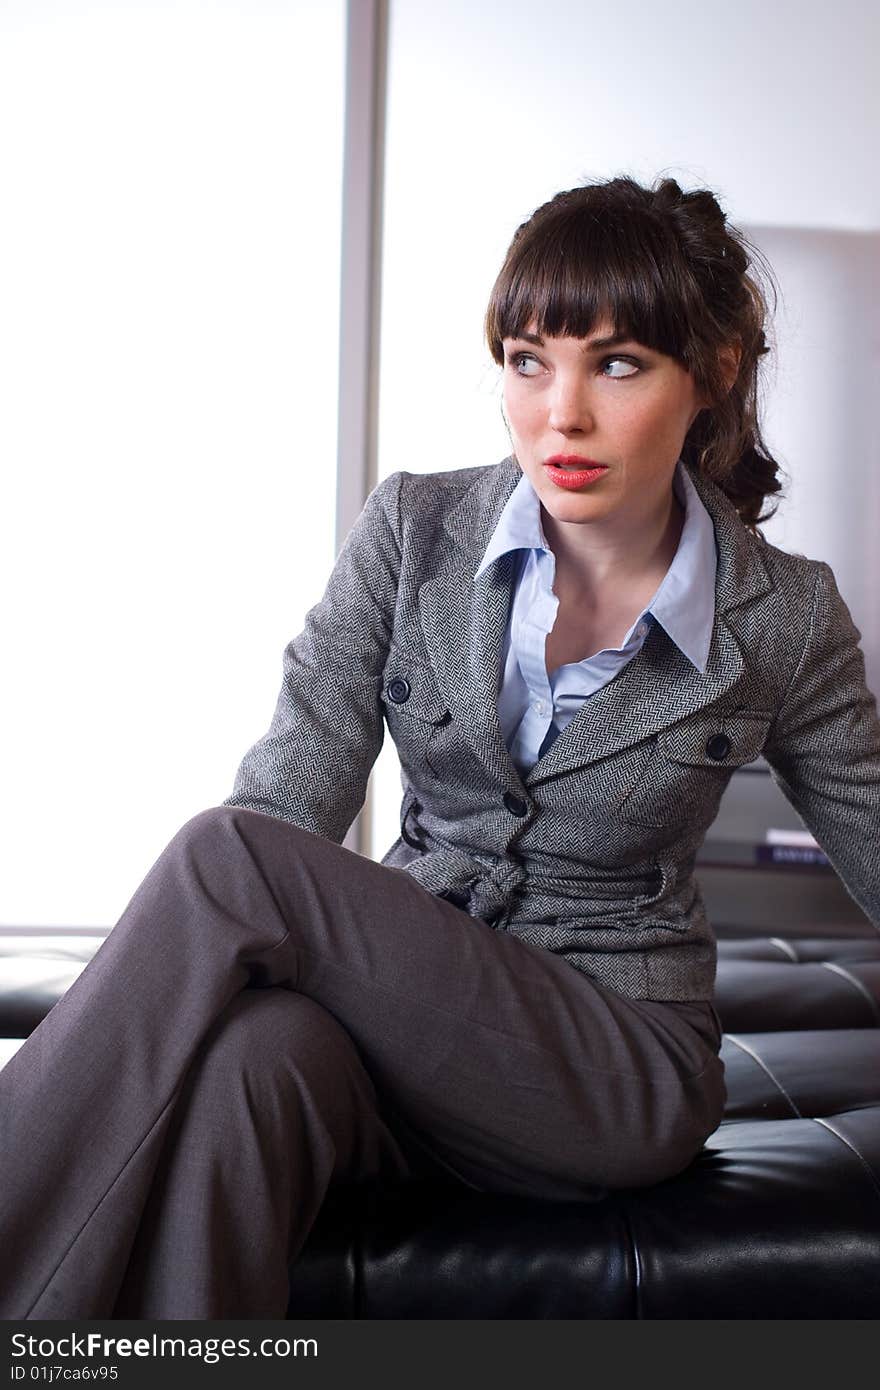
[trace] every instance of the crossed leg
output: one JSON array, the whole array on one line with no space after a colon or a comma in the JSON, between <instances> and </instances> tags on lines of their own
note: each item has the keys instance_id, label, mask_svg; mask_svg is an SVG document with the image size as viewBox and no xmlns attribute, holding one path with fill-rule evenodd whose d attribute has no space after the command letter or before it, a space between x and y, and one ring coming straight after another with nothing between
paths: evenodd
<instances>
[{"instance_id":1,"label":"crossed leg","mask_svg":"<svg viewBox=\"0 0 880 1390\"><path fill-rule=\"evenodd\" d=\"M3 1122L0 1157L5 1180L0 1220L9 1271L0 1290L0 1316L40 1318L117 1316L283 1316L286 1258L302 1244L329 1183L407 1168L375 1097L385 1095L444 1163L478 1186L551 1197L592 1199L608 1187L650 1184L684 1168L719 1121L724 1097L722 1068L710 1039L688 1020L686 1008L625 999L573 970L566 961L499 932L427 892L406 873L376 864L276 818L224 806L201 813L183 827L156 862L89 966L0 1075ZM241 1251L259 1286L255 1307L229 1268ZM181 1221L191 1233L192 1260L180 1269ZM224 1076L232 1111L224 1109Z\"/></svg>"}]
</instances>

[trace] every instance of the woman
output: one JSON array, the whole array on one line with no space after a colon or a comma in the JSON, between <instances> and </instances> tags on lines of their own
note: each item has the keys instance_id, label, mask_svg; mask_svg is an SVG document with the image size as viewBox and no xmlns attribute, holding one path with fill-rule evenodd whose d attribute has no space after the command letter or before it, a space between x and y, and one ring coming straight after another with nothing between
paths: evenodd
<instances>
[{"instance_id":1,"label":"woman","mask_svg":"<svg viewBox=\"0 0 880 1390\"><path fill-rule=\"evenodd\" d=\"M694 857L733 769L762 753L867 912L880 919L877 860L862 850L875 833L880 733L853 626L827 566L774 550L754 529L777 478L754 417L765 308L744 247L710 193L618 179L560 194L517 231L486 315L489 347L502 368L513 455L501 464L420 476L398 471L374 490L338 559L324 596L285 653L283 685L270 730L243 759L231 798L187 823L159 857L95 959L4 1071L3 1238L8 1270L0 1310L6 1318L284 1316L288 1259L300 1249L330 1184L421 1171L428 1162L479 1188L594 1201L613 1187L650 1184L683 1170L720 1121L724 1102L719 1021L711 1002L716 951L693 876ZM400 837L379 865L339 847L360 806L386 723L400 754L404 788Z\"/></svg>"}]
</instances>

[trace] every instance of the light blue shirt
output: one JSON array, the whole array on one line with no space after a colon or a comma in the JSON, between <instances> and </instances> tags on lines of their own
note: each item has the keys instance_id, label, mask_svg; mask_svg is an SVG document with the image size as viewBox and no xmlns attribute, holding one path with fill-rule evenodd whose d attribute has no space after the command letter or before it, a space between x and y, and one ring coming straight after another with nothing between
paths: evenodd
<instances>
[{"instance_id":1,"label":"light blue shirt","mask_svg":"<svg viewBox=\"0 0 880 1390\"><path fill-rule=\"evenodd\" d=\"M498 708L501 731L514 762L522 775L533 766L574 717L584 700L612 680L641 649L653 620L660 623L672 641L701 673L706 669L714 619L717 557L713 524L684 466L679 462L674 478L674 492L686 512L677 552L658 589L631 626L619 649L605 649L579 662L562 665L548 678L544 643L554 624L559 600L553 592L556 561L542 530L540 500L524 473L503 509L475 576L475 584L494 561L509 551L521 552L502 655L502 674Z\"/></svg>"}]
</instances>

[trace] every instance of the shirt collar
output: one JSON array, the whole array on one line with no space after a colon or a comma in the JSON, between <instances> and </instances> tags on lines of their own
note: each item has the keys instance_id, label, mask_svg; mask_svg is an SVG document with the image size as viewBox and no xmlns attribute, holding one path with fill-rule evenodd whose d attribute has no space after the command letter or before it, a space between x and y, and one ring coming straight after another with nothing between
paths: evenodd
<instances>
[{"instance_id":1,"label":"shirt collar","mask_svg":"<svg viewBox=\"0 0 880 1390\"><path fill-rule=\"evenodd\" d=\"M703 674L706 670L714 620L717 558L713 523L684 465L679 461L674 477L674 490L686 513L678 548L668 571L642 615L649 613L660 624L690 662ZM526 475L522 474L504 508L475 575L475 580L499 557L512 550L550 550L541 525L539 499Z\"/></svg>"},{"instance_id":2,"label":"shirt collar","mask_svg":"<svg viewBox=\"0 0 880 1390\"><path fill-rule=\"evenodd\" d=\"M475 575L475 580L498 558L510 551L520 549L540 549L550 552L541 524L539 500L528 478L523 472L502 511Z\"/></svg>"}]
</instances>

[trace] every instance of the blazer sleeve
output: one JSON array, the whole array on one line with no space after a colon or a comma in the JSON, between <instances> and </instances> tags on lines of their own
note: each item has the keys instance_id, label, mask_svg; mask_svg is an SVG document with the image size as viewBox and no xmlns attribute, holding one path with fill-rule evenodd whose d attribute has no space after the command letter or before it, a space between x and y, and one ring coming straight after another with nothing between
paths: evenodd
<instances>
[{"instance_id":1,"label":"blazer sleeve","mask_svg":"<svg viewBox=\"0 0 880 1390\"><path fill-rule=\"evenodd\" d=\"M880 729L875 696L868 690L858 631L839 592L830 566L819 562L808 628L803 652L763 752L781 788L832 863L850 893L875 925L880 926Z\"/></svg>"},{"instance_id":2,"label":"blazer sleeve","mask_svg":"<svg viewBox=\"0 0 880 1390\"><path fill-rule=\"evenodd\" d=\"M235 805L273 815L340 843L364 802L369 774L384 741L383 711L379 695L393 624L400 567L399 495L402 475L395 473L374 488L340 552L321 601L307 613L304 629L284 650L282 686L269 729L246 753L236 774L232 793L222 804Z\"/></svg>"}]
</instances>

